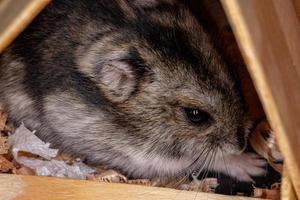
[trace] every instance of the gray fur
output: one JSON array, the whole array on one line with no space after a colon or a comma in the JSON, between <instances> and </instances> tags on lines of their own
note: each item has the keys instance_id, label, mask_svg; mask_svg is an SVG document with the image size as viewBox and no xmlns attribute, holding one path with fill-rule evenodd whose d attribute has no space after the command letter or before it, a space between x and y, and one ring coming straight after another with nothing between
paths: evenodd
<instances>
[{"instance_id":1,"label":"gray fur","mask_svg":"<svg viewBox=\"0 0 300 200\"><path fill-rule=\"evenodd\" d=\"M241 96L229 68L215 49L211 40L184 4L173 1L130 1L122 0L116 1L100 0L96 1L82 0L75 1L67 0L55 0L46 9L6 51L0 58L0 99L16 126L22 122L32 130L36 130L39 137L63 151L81 157L91 164L105 164L133 177L144 178L179 176L190 173L194 170L208 167L221 171L225 170L221 163L215 162L217 166L207 166L206 154L214 156L215 160L220 160L222 156L237 154L241 150L240 139L246 135L244 110ZM209 113L214 120L209 126L193 125L187 120L182 107L192 107L199 108ZM246 175L255 175L263 173L247 171L244 179L250 180ZM236 177L237 173L227 172ZM260 167L261 163L254 165Z\"/></svg>"}]
</instances>

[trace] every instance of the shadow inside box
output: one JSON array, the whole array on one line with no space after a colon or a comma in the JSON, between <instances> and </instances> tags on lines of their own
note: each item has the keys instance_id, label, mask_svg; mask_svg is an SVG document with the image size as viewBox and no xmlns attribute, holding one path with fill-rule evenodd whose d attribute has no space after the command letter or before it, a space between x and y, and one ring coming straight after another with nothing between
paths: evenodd
<instances>
[{"instance_id":1,"label":"shadow inside box","mask_svg":"<svg viewBox=\"0 0 300 200\"><path fill-rule=\"evenodd\" d=\"M267 171L267 174L263 176L256 177L252 177L255 182L256 183L238 181L235 179L222 173L208 172L205 178L217 178L218 180L218 185L215 191L216 194L233 195L242 194L245 196L251 196L253 193L254 188L271 188L271 186L275 183L281 182L281 174L274 170L271 166L267 165L266 167ZM198 180L204 179L203 178L205 171L198 176Z\"/></svg>"}]
</instances>

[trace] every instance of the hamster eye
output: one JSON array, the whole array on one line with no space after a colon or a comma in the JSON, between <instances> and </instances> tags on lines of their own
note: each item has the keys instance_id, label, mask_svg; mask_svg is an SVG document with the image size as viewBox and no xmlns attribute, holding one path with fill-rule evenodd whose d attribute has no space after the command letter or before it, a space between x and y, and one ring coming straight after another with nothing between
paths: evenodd
<instances>
[{"instance_id":1,"label":"hamster eye","mask_svg":"<svg viewBox=\"0 0 300 200\"><path fill-rule=\"evenodd\" d=\"M184 108L185 113L189 121L190 121L195 124L200 124L210 121L211 117L208 113L202 110L194 108Z\"/></svg>"}]
</instances>

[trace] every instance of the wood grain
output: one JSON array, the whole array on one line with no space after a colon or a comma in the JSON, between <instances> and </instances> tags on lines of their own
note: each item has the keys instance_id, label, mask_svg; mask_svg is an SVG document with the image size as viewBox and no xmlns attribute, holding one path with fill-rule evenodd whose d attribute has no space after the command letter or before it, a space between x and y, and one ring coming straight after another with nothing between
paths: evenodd
<instances>
[{"instance_id":1,"label":"wood grain","mask_svg":"<svg viewBox=\"0 0 300 200\"><path fill-rule=\"evenodd\" d=\"M284 167L282 175L282 179L281 194L281 200L297 200L296 194L294 188L291 183L291 181L288 175L286 167Z\"/></svg>"},{"instance_id":2,"label":"wood grain","mask_svg":"<svg viewBox=\"0 0 300 200\"><path fill-rule=\"evenodd\" d=\"M65 200L69 199L74 200L130 200L184 200L182 199L191 200L250 200L255 198L237 197L227 196L204 193L200 193L163 188L159 188L125 184L102 183L78 180L31 176L24 176L0 174L0 200Z\"/></svg>"},{"instance_id":3,"label":"wood grain","mask_svg":"<svg viewBox=\"0 0 300 200\"><path fill-rule=\"evenodd\" d=\"M284 156L288 175L292 182L292 185L299 199L300 196L300 108L299 104L300 100L300 32L299 23L293 2L290 0L278 0L274 1L270 0L222 0L222 2L235 34L250 73L263 104L265 110L273 128L281 151Z\"/></svg>"},{"instance_id":4,"label":"wood grain","mask_svg":"<svg viewBox=\"0 0 300 200\"><path fill-rule=\"evenodd\" d=\"M0 3L0 53L18 36L34 18L51 0L1 0Z\"/></svg>"}]
</instances>

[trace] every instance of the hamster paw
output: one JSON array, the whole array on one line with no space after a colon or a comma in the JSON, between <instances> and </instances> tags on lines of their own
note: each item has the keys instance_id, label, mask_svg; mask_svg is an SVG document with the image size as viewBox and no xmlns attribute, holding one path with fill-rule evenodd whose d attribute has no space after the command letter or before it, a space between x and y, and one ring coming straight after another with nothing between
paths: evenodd
<instances>
[{"instance_id":1,"label":"hamster paw","mask_svg":"<svg viewBox=\"0 0 300 200\"><path fill-rule=\"evenodd\" d=\"M236 155L229 155L224 158L224 162L220 163L219 162L216 170L217 170L227 174L235 178L240 181L249 182L254 182L252 178L250 177L255 176L260 176L265 175L267 171L265 167L267 163L263 158L254 153L242 153L244 154Z\"/></svg>"},{"instance_id":2,"label":"hamster paw","mask_svg":"<svg viewBox=\"0 0 300 200\"><path fill-rule=\"evenodd\" d=\"M258 155L254 153L243 153L245 154L237 155L233 155L229 156L227 164L228 163L232 163L228 166L231 168L230 171L230 175L234 177L238 180L241 181L250 182L254 182L251 176L261 176L266 174L266 168L263 168L267 165L267 161L262 158Z\"/></svg>"}]
</instances>

